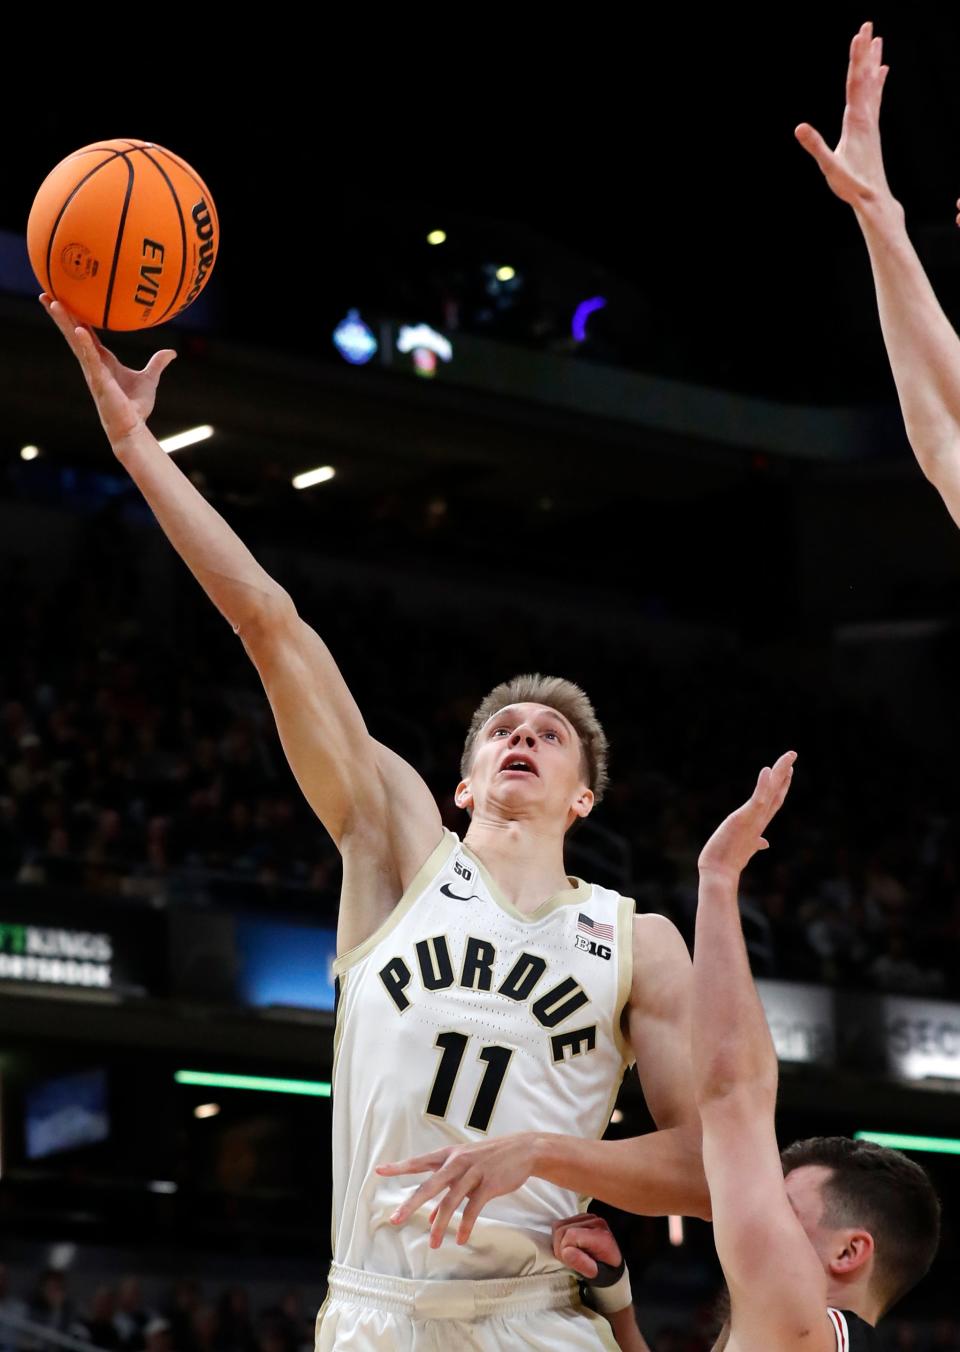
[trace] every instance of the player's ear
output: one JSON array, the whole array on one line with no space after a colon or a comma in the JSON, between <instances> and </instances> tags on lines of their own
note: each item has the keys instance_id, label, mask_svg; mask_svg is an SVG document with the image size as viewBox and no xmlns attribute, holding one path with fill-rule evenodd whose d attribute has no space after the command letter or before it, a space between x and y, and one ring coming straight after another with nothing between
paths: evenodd
<instances>
[{"instance_id":1,"label":"player's ear","mask_svg":"<svg viewBox=\"0 0 960 1352\"><path fill-rule=\"evenodd\" d=\"M592 810L595 800L595 796L592 790L588 788L582 788L572 802L571 807L577 818L586 818Z\"/></svg>"},{"instance_id":2,"label":"player's ear","mask_svg":"<svg viewBox=\"0 0 960 1352\"><path fill-rule=\"evenodd\" d=\"M464 810L472 811L474 804L472 792L469 780L464 780L459 783L455 792L454 799L456 806Z\"/></svg>"},{"instance_id":3,"label":"player's ear","mask_svg":"<svg viewBox=\"0 0 960 1352\"><path fill-rule=\"evenodd\" d=\"M855 1275L874 1255L875 1247L872 1235L864 1230L846 1230L838 1233L829 1263L830 1273L839 1277Z\"/></svg>"}]
</instances>

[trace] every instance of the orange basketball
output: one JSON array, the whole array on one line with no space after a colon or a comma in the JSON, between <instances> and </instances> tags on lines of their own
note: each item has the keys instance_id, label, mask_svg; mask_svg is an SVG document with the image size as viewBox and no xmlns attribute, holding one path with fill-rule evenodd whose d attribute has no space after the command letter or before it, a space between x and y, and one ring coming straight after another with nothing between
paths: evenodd
<instances>
[{"instance_id":1,"label":"orange basketball","mask_svg":"<svg viewBox=\"0 0 960 1352\"><path fill-rule=\"evenodd\" d=\"M154 326L181 312L197 298L209 279L219 247L219 224L212 197L198 174L178 156L148 141L110 140L84 147L61 161L43 181L31 209L27 229L27 247L32 267L43 289L62 302L85 323L107 330L134 330Z\"/></svg>"}]
</instances>

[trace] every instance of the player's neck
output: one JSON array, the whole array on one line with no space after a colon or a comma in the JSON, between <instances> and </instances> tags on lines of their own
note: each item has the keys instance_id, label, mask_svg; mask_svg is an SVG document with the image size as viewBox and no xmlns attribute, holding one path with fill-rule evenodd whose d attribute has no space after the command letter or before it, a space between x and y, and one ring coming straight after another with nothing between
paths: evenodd
<instances>
[{"instance_id":1,"label":"player's neck","mask_svg":"<svg viewBox=\"0 0 960 1352\"><path fill-rule=\"evenodd\" d=\"M883 1311L870 1292L870 1282L865 1279L847 1284L831 1279L828 1284L827 1300L829 1307L854 1313L860 1318L872 1326L876 1325Z\"/></svg>"},{"instance_id":2,"label":"player's neck","mask_svg":"<svg viewBox=\"0 0 960 1352\"><path fill-rule=\"evenodd\" d=\"M475 814L464 839L465 843L484 866L507 901L521 911L532 912L545 901L570 887L563 859L563 835L531 820L504 820Z\"/></svg>"}]
</instances>

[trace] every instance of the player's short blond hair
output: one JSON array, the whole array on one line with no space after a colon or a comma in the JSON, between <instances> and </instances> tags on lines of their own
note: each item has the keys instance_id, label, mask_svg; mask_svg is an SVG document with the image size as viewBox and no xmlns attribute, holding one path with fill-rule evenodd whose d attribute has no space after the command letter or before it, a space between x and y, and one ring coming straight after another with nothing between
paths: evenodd
<instances>
[{"instance_id":1,"label":"player's short blond hair","mask_svg":"<svg viewBox=\"0 0 960 1352\"><path fill-rule=\"evenodd\" d=\"M563 678L531 673L517 676L497 686L486 696L473 715L466 738L461 763L461 773L465 778L469 773L477 737L487 722L503 708L519 703L534 703L548 706L564 716L577 732L580 742L585 779L594 794L595 802L599 802L608 784L608 741L589 698L579 686Z\"/></svg>"}]
</instances>

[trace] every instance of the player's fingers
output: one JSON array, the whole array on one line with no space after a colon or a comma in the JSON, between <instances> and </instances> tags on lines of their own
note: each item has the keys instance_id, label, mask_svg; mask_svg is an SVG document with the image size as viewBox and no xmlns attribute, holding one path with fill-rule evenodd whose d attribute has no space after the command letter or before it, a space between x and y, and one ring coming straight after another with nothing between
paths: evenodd
<instances>
[{"instance_id":1,"label":"player's fingers","mask_svg":"<svg viewBox=\"0 0 960 1352\"><path fill-rule=\"evenodd\" d=\"M581 1249L574 1245L563 1245L558 1255L560 1261L588 1280L596 1276L599 1270L595 1260Z\"/></svg>"},{"instance_id":2,"label":"player's fingers","mask_svg":"<svg viewBox=\"0 0 960 1352\"><path fill-rule=\"evenodd\" d=\"M77 327L76 320L62 304L44 292L39 299L75 354L78 355L75 332Z\"/></svg>"},{"instance_id":3,"label":"player's fingers","mask_svg":"<svg viewBox=\"0 0 960 1352\"><path fill-rule=\"evenodd\" d=\"M442 1178L440 1174L436 1173L412 1193L408 1199L397 1207L390 1217L391 1224L402 1225L425 1203L435 1197L449 1185L449 1179Z\"/></svg>"},{"instance_id":4,"label":"player's fingers","mask_svg":"<svg viewBox=\"0 0 960 1352\"><path fill-rule=\"evenodd\" d=\"M795 137L802 147L815 159L821 170L826 174L833 164L835 156L819 132L809 124L803 123L795 128Z\"/></svg>"},{"instance_id":5,"label":"player's fingers","mask_svg":"<svg viewBox=\"0 0 960 1352\"><path fill-rule=\"evenodd\" d=\"M868 21L863 24L851 41L849 75L854 76L861 74L865 59L869 54L871 44L873 36L872 23Z\"/></svg>"},{"instance_id":6,"label":"player's fingers","mask_svg":"<svg viewBox=\"0 0 960 1352\"><path fill-rule=\"evenodd\" d=\"M589 1213L580 1213L580 1214L552 1223L552 1247L555 1256L559 1259L561 1246L566 1242L566 1237L571 1228L578 1224L586 1224L591 1220L596 1218Z\"/></svg>"},{"instance_id":7,"label":"player's fingers","mask_svg":"<svg viewBox=\"0 0 960 1352\"><path fill-rule=\"evenodd\" d=\"M617 1240L607 1224L601 1221L599 1226L593 1227L582 1224L571 1228L564 1237L561 1247L567 1246L579 1249L594 1259L616 1266L622 1261L622 1254Z\"/></svg>"},{"instance_id":8,"label":"player's fingers","mask_svg":"<svg viewBox=\"0 0 960 1352\"><path fill-rule=\"evenodd\" d=\"M144 369L143 374L156 381L167 367L177 358L177 352L168 348L155 353Z\"/></svg>"},{"instance_id":9,"label":"player's fingers","mask_svg":"<svg viewBox=\"0 0 960 1352\"><path fill-rule=\"evenodd\" d=\"M451 1186L441 1202L431 1228L430 1239L430 1248L439 1247L452 1219L454 1213L464 1198L480 1188L482 1180L479 1170L471 1169L455 1184Z\"/></svg>"},{"instance_id":10,"label":"player's fingers","mask_svg":"<svg viewBox=\"0 0 960 1352\"><path fill-rule=\"evenodd\" d=\"M606 1224L602 1219L594 1213L579 1213L573 1216L564 1218L558 1221L552 1222L552 1229L554 1234L559 1233L573 1225L584 1224L598 1224L602 1225Z\"/></svg>"},{"instance_id":11,"label":"player's fingers","mask_svg":"<svg viewBox=\"0 0 960 1352\"><path fill-rule=\"evenodd\" d=\"M475 1224L483 1208L491 1198L492 1195L482 1188L470 1195L467 1206L463 1210L457 1230L456 1241L459 1246L468 1242Z\"/></svg>"},{"instance_id":12,"label":"player's fingers","mask_svg":"<svg viewBox=\"0 0 960 1352\"><path fill-rule=\"evenodd\" d=\"M754 815L764 810L771 796L771 767L764 767L759 774L756 785L748 805L749 810Z\"/></svg>"},{"instance_id":13,"label":"player's fingers","mask_svg":"<svg viewBox=\"0 0 960 1352\"><path fill-rule=\"evenodd\" d=\"M446 1161L451 1152L452 1147L446 1147L436 1151L422 1155L408 1158L400 1161L382 1163L375 1167L375 1172L382 1176L392 1176L423 1172L440 1168Z\"/></svg>"},{"instance_id":14,"label":"player's fingers","mask_svg":"<svg viewBox=\"0 0 960 1352\"><path fill-rule=\"evenodd\" d=\"M79 360L86 379L95 397L99 397L102 392L104 383L103 366L92 340L90 330L82 326L75 326L73 349Z\"/></svg>"}]
</instances>

